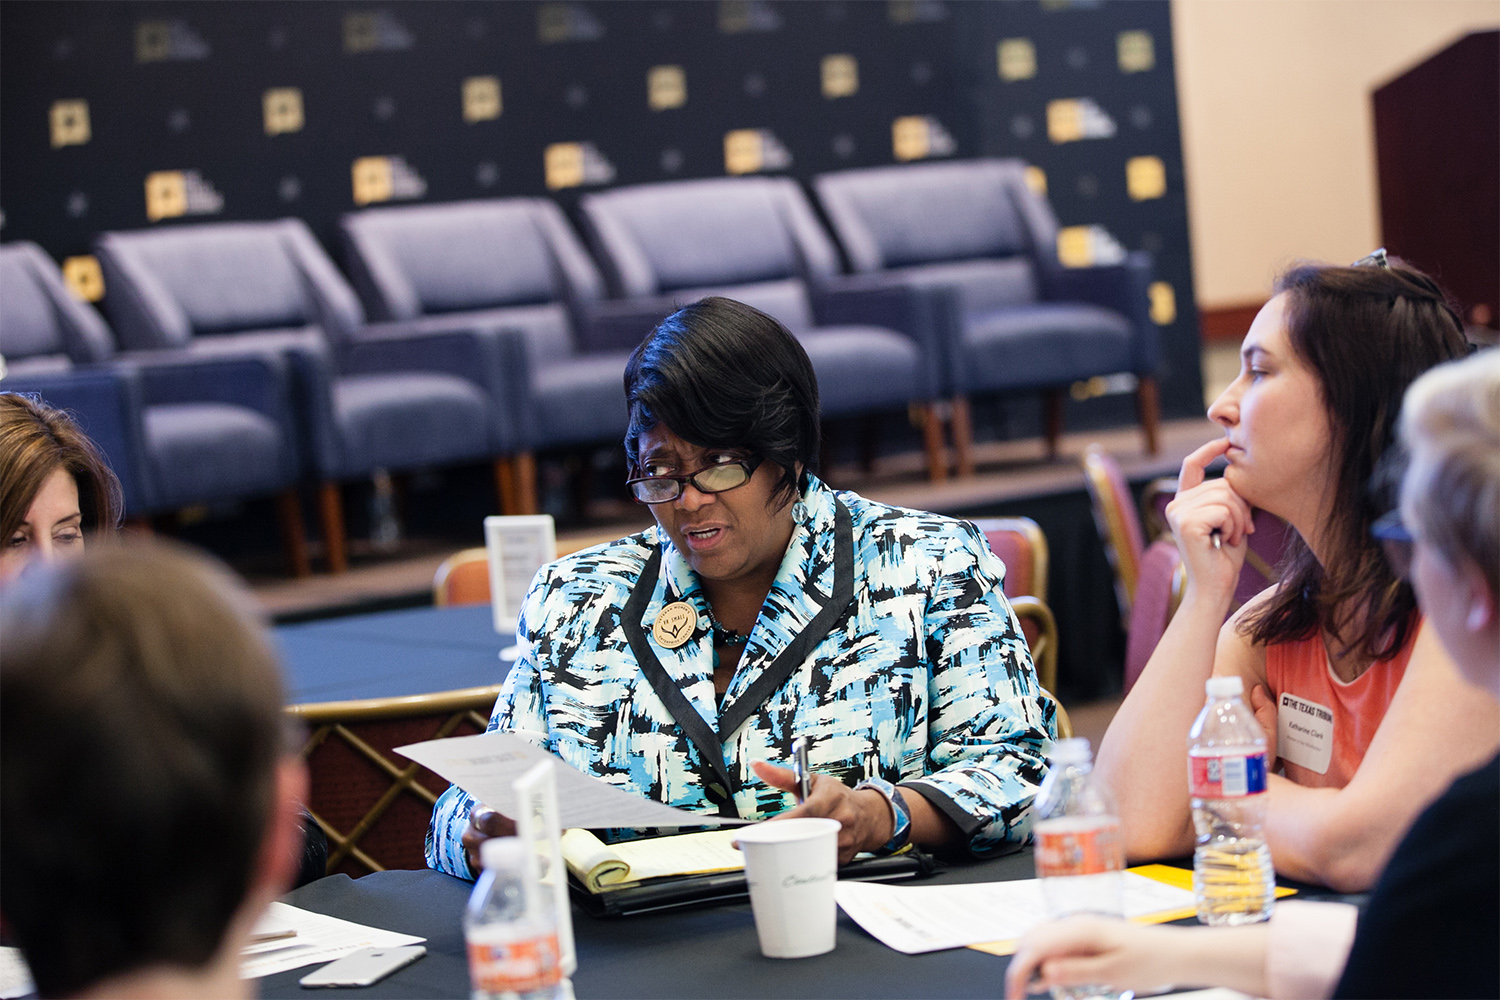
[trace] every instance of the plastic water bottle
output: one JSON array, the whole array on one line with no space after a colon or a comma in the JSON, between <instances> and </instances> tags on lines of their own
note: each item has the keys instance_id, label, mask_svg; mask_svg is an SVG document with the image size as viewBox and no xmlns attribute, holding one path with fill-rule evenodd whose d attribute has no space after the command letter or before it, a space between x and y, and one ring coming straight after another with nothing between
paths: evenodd
<instances>
[{"instance_id":1,"label":"plastic water bottle","mask_svg":"<svg viewBox=\"0 0 1500 1000\"><path fill-rule=\"evenodd\" d=\"M1092 777L1092 756L1087 739L1075 738L1056 741L1049 756L1050 766L1034 804L1035 863L1048 914L1054 918L1084 913L1121 917L1123 913L1123 848L1119 820L1104 788ZM1122 992L1102 984L1053 989L1054 1000L1077 1000L1081 998L1118 998Z\"/></svg>"},{"instance_id":2,"label":"plastic water bottle","mask_svg":"<svg viewBox=\"0 0 1500 1000\"><path fill-rule=\"evenodd\" d=\"M1267 741L1251 709L1243 699L1243 683L1240 677L1213 677L1206 682L1207 702L1189 731L1189 778L1193 819L1196 835L1193 882L1198 918L1205 925L1231 925L1269 920L1274 902L1274 870L1264 835L1267 780Z\"/></svg>"},{"instance_id":3,"label":"plastic water bottle","mask_svg":"<svg viewBox=\"0 0 1500 1000\"><path fill-rule=\"evenodd\" d=\"M527 865L527 846L515 836L490 839L481 844L482 871L463 916L470 970L473 1000L554 1000L566 996L555 917L549 895L541 891Z\"/></svg>"}]
</instances>

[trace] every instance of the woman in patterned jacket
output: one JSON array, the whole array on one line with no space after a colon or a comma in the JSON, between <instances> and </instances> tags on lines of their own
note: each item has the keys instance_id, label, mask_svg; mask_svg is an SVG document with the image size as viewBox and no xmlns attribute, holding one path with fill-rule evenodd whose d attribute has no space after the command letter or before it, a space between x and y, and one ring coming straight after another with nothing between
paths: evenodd
<instances>
[{"instance_id":1,"label":"woman in patterned jacket","mask_svg":"<svg viewBox=\"0 0 1500 1000\"><path fill-rule=\"evenodd\" d=\"M519 656L502 689L489 725L530 739L586 773L681 809L757 819L783 815L827 815L841 820L840 861L860 851L891 852L908 843L985 854L1029 837L1029 805L1043 774L1046 744L1054 734L1053 708L1042 699L1025 640L1002 591L1003 566L968 522L883 505L828 488L814 474L819 443L817 380L802 346L780 323L746 304L709 297L666 318L633 353L624 375L631 416L625 444L635 499L651 506L654 528L559 560L540 570L525 600L518 629ZM471 878L482 839L511 831L510 822L452 787L437 802L426 845L431 867ZM810 797L796 805L792 773L768 761L786 761L795 738L805 736L814 777Z\"/></svg>"}]
</instances>

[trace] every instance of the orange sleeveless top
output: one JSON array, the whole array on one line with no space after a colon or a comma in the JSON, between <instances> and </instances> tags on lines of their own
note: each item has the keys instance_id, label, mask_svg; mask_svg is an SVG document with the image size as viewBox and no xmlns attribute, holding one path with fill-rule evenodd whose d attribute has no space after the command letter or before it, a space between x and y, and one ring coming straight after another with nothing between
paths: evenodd
<instances>
[{"instance_id":1,"label":"orange sleeveless top","mask_svg":"<svg viewBox=\"0 0 1500 1000\"><path fill-rule=\"evenodd\" d=\"M1321 635L1266 647L1267 684L1278 706L1278 747L1283 775L1301 786L1342 788L1350 782L1365 754L1404 675L1422 621L1418 615L1406 643L1392 657L1377 661L1349 684L1335 677ZM1287 760L1287 752L1302 757L1304 764ZM1300 748L1287 746L1289 735L1303 744ZM1314 769L1326 760L1326 771ZM1288 724L1297 728L1295 733L1287 733ZM1324 711L1332 716L1331 722L1322 718ZM1331 747L1325 745L1331 727Z\"/></svg>"}]
</instances>

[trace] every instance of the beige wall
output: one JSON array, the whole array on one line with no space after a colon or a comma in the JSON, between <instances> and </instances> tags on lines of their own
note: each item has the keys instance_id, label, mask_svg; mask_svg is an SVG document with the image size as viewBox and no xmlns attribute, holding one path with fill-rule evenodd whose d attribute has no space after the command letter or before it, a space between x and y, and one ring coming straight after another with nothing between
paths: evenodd
<instances>
[{"instance_id":1,"label":"beige wall","mask_svg":"<svg viewBox=\"0 0 1500 1000\"><path fill-rule=\"evenodd\" d=\"M1173 0L1172 11L1197 297L1202 308L1232 306L1265 298L1276 271L1297 256L1346 263L1368 253L1380 240L1370 91L1470 31L1500 26L1500 0Z\"/></svg>"}]
</instances>

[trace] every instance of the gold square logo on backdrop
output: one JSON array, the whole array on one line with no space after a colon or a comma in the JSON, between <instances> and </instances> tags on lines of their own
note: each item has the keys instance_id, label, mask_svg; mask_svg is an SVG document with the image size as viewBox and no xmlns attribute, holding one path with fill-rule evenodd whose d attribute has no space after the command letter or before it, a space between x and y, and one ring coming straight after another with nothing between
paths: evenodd
<instances>
[{"instance_id":1,"label":"gold square logo on backdrop","mask_svg":"<svg viewBox=\"0 0 1500 1000\"><path fill-rule=\"evenodd\" d=\"M1155 65L1154 46L1151 34L1145 30L1123 31L1117 35L1117 56L1119 68L1123 73L1144 72L1153 69Z\"/></svg>"},{"instance_id":2,"label":"gold square logo on backdrop","mask_svg":"<svg viewBox=\"0 0 1500 1000\"><path fill-rule=\"evenodd\" d=\"M1131 199L1135 201L1149 200L1162 197L1166 191L1166 183L1165 168L1162 160L1155 156L1132 157L1127 161L1126 168L1127 191Z\"/></svg>"},{"instance_id":3,"label":"gold square logo on backdrop","mask_svg":"<svg viewBox=\"0 0 1500 1000\"><path fill-rule=\"evenodd\" d=\"M1094 244L1092 227L1086 225L1062 227L1058 232L1056 242L1059 261L1066 267L1076 268L1093 266L1094 261Z\"/></svg>"},{"instance_id":4,"label":"gold square logo on backdrop","mask_svg":"<svg viewBox=\"0 0 1500 1000\"><path fill-rule=\"evenodd\" d=\"M161 219L181 216L185 214L187 207L186 179L182 171L160 171L148 174L145 183L146 213L149 221L157 221Z\"/></svg>"},{"instance_id":5,"label":"gold square logo on backdrop","mask_svg":"<svg viewBox=\"0 0 1500 1000\"><path fill-rule=\"evenodd\" d=\"M502 96L500 80L494 76L476 76L465 79L462 86L462 108L464 121L470 123L497 119L502 113Z\"/></svg>"},{"instance_id":6,"label":"gold square logo on backdrop","mask_svg":"<svg viewBox=\"0 0 1500 1000\"><path fill-rule=\"evenodd\" d=\"M268 135L299 132L304 126L304 117L302 95L299 87L269 88L263 94L264 131Z\"/></svg>"},{"instance_id":7,"label":"gold square logo on backdrop","mask_svg":"<svg viewBox=\"0 0 1500 1000\"><path fill-rule=\"evenodd\" d=\"M859 90L858 64L856 58L849 54L833 54L823 57L821 65L821 85L824 98L831 99L854 96Z\"/></svg>"},{"instance_id":8,"label":"gold square logo on backdrop","mask_svg":"<svg viewBox=\"0 0 1500 1000\"><path fill-rule=\"evenodd\" d=\"M585 153L582 144L576 142L552 143L546 147L544 155L545 184L551 190L580 186L585 180Z\"/></svg>"},{"instance_id":9,"label":"gold square logo on backdrop","mask_svg":"<svg viewBox=\"0 0 1500 1000\"><path fill-rule=\"evenodd\" d=\"M90 255L67 257L62 263L62 272L65 282L71 291L84 301L96 302L102 299L104 292L104 285L101 268L96 258Z\"/></svg>"},{"instance_id":10,"label":"gold square logo on backdrop","mask_svg":"<svg viewBox=\"0 0 1500 1000\"><path fill-rule=\"evenodd\" d=\"M724 138L725 172L732 175L752 173L760 170L763 165L763 144L761 132L755 129L742 129L726 132Z\"/></svg>"},{"instance_id":11,"label":"gold square logo on backdrop","mask_svg":"<svg viewBox=\"0 0 1500 1000\"><path fill-rule=\"evenodd\" d=\"M89 143L91 136L91 128L87 100L59 100L52 103L49 114L52 147L57 148L69 145L79 145Z\"/></svg>"},{"instance_id":12,"label":"gold square logo on backdrop","mask_svg":"<svg viewBox=\"0 0 1500 1000\"><path fill-rule=\"evenodd\" d=\"M545 44L565 41L570 37L572 26L572 15L566 3L543 3L537 11L538 39Z\"/></svg>"},{"instance_id":13,"label":"gold square logo on backdrop","mask_svg":"<svg viewBox=\"0 0 1500 1000\"><path fill-rule=\"evenodd\" d=\"M658 65L648 69L647 86L649 108L654 111L666 110L683 106L687 100L685 73L680 65Z\"/></svg>"},{"instance_id":14,"label":"gold square logo on backdrop","mask_svg":"<svg viewBox=\"0 0 1500 1000\"><path fill-rule=\"evenodd\" d=\"M1025 169L1024 174L1025 182L1030 189L1039 196L1046 198L1048 187L1047 175L1043 169L1034 165L1028 165Z\"/></svg>"},{"instance_id":15,"label":"gold square logo on backdrop","mask_svg":"<svg viewBox=\"0 0 1500 1000\"><path fill-rule=\"evenodd\" d=\"M910 161L928 157L930 150L930 131L927 118L923 116L905 116L894 119L892 125L893 154L898 161Z\"/></svg>"},{"instance_id":16,"label":"gold square logo on backdrop","mask_svg":"<svg viewBox=\"0 0 1500 1000\"><path fill-rule=\"evenodd\" d=\"M1164 326L1170 324L1175 321L1177 314L1174 289L1167 281L1155 281L1149 287L1150 313L1151 318L1156 324Z\"/></svg>"},{"instance_id":17,"label":"gold square logo on backdrop","mask_svg":"<svg viewBox=\"0 0 1500 1000\"><path fill-rule=\"evenodd\" d=\"M354 204L360 205L386 201L391 198L393 191L392 169L389 159L383 156L372 156L355 159L351 168Z\"/></svg>"},{"instance_id":18,"label":"gold square logo on backdrop","mask_svg":"<svg viewBox=\"0 0 1500 1000\"><path fill-rule=\"evenodd\" d=\"M1034 44L1030 38L1008 38L1000 41L997 46L998 77L1008 82L1033 78L1036 74L1036 54Z\"/></svg>"},{"instance_id":19,"label":"gold square logo on backdrop","mask_svg":"<svg viewBox=\"0 0 1500 1000\"><path fill-rule=\"evenodd\" d=\"M376 15L371 12L352 12L346 14L343 20L343 40L345 52L350 54L367 52L375 50L379 41Z\"/></svg>"},{"instance_id":20,"label":"gold square logo on backdrop","mask_svg":"<svg viewBox=\"0 0 1500 1000\"><path fill-rule=\"evenodd\" d=\"M137 24L135 38L137 63L145 63L166 60L170 54L171 40L171 23L162 21L146 21Z\"/></svg>"},{"instance_id":21,"label":"gold square logo on backdrop","mask_svg":"<svg viewBox=\"0 0 1500 1000\"><path fill-rule=\"evenodd\" d=\"M1083 112L1079 102L1072 99L1049 100L1047 107L1047 122L1049 139L1054 143L1059 143L1078 140L1084 137L1083 120Z\"/></svg>"}]
</instances>

